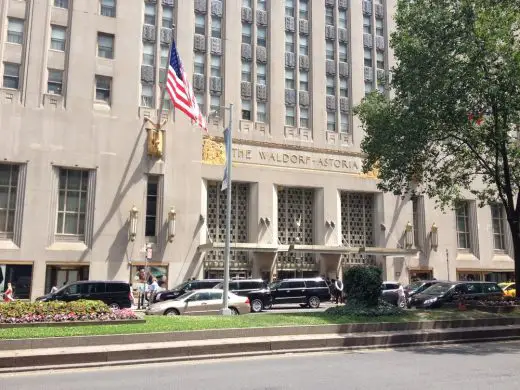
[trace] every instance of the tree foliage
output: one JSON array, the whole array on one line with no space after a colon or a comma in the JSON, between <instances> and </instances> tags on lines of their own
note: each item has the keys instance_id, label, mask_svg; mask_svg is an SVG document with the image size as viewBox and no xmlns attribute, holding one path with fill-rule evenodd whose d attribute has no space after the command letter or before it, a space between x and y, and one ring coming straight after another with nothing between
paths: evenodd
<instances>
[{"instance_id":1,"label":"tree foliage","mask_svg":"<svg viewBox=\"0 0 520 390\"><path fill-rule=\"evenodd\" d=\"M520 230L518 226L520 219L520 153L518 132L520 123L520 4L518 0L397 0L396 30L391 37L391 44L398 64L392 71L391 85L393 96L390 100L376 93L370 95L355 109L367 134L362 143L362 149L368 156L364 163L364 170L369 171L376 163L379 170L380 188L397 194L423 192L437 199L441 207L450 205L468 191L475 195L481 204L500 202L504 205L513 236L517 272L520 265Z\"/></svg>"}]
</instances>

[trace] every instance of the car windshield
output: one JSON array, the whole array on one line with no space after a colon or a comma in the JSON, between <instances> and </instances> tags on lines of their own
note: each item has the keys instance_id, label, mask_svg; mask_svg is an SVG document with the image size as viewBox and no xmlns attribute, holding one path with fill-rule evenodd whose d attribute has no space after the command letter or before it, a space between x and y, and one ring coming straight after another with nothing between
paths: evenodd
<instances>
[{"instance_id":1,"label":"car windshield","mask_svg":"<svg viewBox=\"0 0 520 390\"><path fill-rule=\"evenodd\" d=\"M269 287L270 289L274 289L279 288L280 284L280 282L274 282L270 284Z\"/></svg>"},{"instance_id":2,"label":"car windshield","mask_svg":"<svg viewBox=\"0 0 520 390\"><path fill-rule=\"evenodd\" d=\"M172 300L183 300L188 297L192 295L194 292L192 291L188 291L190 292L187 292Z\"/></svg>"},{"instance_id":3,"label":"car windshield","mask_svg":"<svg viewBox=\"0 0 520 390\"><path fill-rule=\"evenodd\" d=\"M406 288L406 289L411 290L415 290L422 286L424 282L420 281L419 281L409 284Z\"/></svg>"},{"instance_id":4,"label":"car windshield","mask_svg":"<svg viewBox=\"0 0 520 390\"><path fill-rule=\"evenodd\" d=\"M212 288L216 289L222 289L223 287L223 282L221 282L219 283Z\"/></svg>"},{"instance_id":5,"label":"car windshield","mask_svg":"<svg viewBox=\"0 0 520 390\"><path fill-rule=\"evenodd\" d=\"M423 291L423 294L430 295L441 295L449 291L454 285L449 283L438 283L428 288Z\"/></svg>"},{"instance_id":6,"label":"car windshield","mask_svg":"<svg viewBox=\"0 0 520 390\"><path fill-rule=\"evenodd\" d=\"M185 288L188 283L189 282L184 282L180 284L173 288L173 290L181 290Z\"/></svg>"}]
</instances>

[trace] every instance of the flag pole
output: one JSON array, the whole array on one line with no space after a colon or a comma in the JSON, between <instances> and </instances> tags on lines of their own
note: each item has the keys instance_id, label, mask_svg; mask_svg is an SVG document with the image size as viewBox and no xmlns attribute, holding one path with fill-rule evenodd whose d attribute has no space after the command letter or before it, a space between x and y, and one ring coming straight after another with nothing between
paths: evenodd
<instances>
[{"instance_id":1,"label":"flag pole","mask_svg":"<svg viewBox=\"0 0 520 390\"><path fill-rule=\"evenodd\" d=\"M165 74L164 80L161 89L161 95L158 112L157 117L157 122L156 127L158 131L161 127L161 122L162 114L164 103L167 84L168 76L168 72L170 64L171 58L171 54L174 38L174 30L175 26L172 26L172 38L170 42L169 41L168 54L168 60L166 65Z\"/></svg>"}]
</instances>

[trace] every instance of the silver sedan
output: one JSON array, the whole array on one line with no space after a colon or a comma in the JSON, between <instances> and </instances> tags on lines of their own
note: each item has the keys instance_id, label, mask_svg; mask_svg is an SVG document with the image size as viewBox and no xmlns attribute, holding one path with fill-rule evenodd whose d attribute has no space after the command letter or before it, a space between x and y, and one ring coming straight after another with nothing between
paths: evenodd
<instances>
[{"instance_id":1,"label":"silver sedan","mask_svg":"<svg viewBox=\"0 0 520 390\"><path fill-rule=\"evenodd\" d=\"M223 305L223 290L219 289L202 289L188 292L176 299L164 301L152 304L146 311L146 315L218 315ZM250 312L250 305L249 298L238 296L229 292L228 306L233 315L245 314Z\"/></svg>"}]
</instances>

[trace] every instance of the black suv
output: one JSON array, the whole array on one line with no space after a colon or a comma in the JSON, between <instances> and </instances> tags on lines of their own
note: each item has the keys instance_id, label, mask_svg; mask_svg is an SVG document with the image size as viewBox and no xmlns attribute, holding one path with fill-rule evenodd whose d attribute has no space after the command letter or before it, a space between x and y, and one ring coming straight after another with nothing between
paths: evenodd
<instances>
[{"instance_id":1,"label":"black suv","mask_svg":"<svg viewBox=\"0 0 520 390\"><path fill-rule=\"evenodd\" d=\"M275 282L270 285L270 293L272 300L272 304L286 304L297 303L307 307L318 308L321 302L330 300L331 296L329 288L325 280L321 278L302 278L300 279L285 279Z\"/></svg>"},{"instance_id":2,"label":"black suv","mask_svg":"<svg viewBox=\"0 0 520 390\"><path fill-rule=\"evenodd\" d=\"M246 296L250 299L251 312L259 312L265 309L270 309L272 302L272 298L266 282L261 279L238 279L229 281L229 291L240 296ZM223 289L223 281L213 288Z\"/></svg>"},{"instance_id":3,"label":"black suv","mask_svg":"<svg viewBox=\"0 0 520 390\"><path fill-rule=\"evenodd\" d=\"M81 300L98 300L105 303L114 309L129 308L133 305L133 297L130 284L125 282L109 281L77 281L69 284L63 287L55 293L50 293L44 296L37 298L37 301L47 302L48 301L68 301L66 302Z\"/></svg>"},{"instance_id":4,"label":"black suv","mask_svg":"<svg viewBox=\"0 0 520 390\"><path fill-rule=\"evenodd\" d=\"M176 299L178 297L190 291L204 289L211 289L216 285L222 282L222 279L206 279L202 280L189 280L182 283L174 288L170 290L163 291L156 294L153 299L153 303L157 302Z\"/></svg>"}]
</instances>

